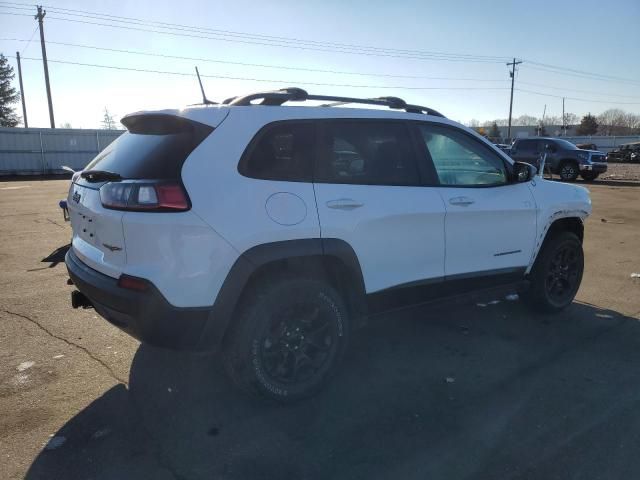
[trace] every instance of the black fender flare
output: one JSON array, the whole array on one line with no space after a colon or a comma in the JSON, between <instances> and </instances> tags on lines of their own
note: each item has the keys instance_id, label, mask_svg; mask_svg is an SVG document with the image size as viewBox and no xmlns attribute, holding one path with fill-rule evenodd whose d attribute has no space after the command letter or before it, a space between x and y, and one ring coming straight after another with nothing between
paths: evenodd
<instances>
[{"instance_id":1,"label":"black fender flare","mask_svg":"<svg viewBox=\"0 0 640 480\"><path fill-rule=\"evenodd\" d=\"M351 246L343 240L332 238L325 239L317 238L309 238L272 242L255 246L240 255L231 268L214 302L200 340L200 349L205 350L214 349L221 344L243 292L255 273L268 265L287 260L295 262L333 260L338 260L349 275L348 280L350 287L348 302L359 316L366 317L366 292L361 268L357 255Z\"/></svg>"}]
</instances>

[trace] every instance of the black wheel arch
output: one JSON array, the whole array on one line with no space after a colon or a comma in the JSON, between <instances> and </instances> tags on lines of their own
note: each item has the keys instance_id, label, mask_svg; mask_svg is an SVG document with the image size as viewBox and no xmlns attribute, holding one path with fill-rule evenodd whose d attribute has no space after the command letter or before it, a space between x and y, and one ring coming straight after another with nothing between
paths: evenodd
<instances>
[{"instance_id":1,"label":"black wheel arch","mask_svg":"<svg viewBox=\"0 0 640 480\"><path fill-rule=\"evenodd\" d=\"M580 217L566 217L555 220L550 226L545 237L545 241L550 238L551 238L559 232L564 231L568 231L575 234L580 240L582 243L584 236L584 223Z\"/></svg>"},{"instance_id":2,"label":"black wheel arch","mask_svg":"<svg viewBox=\"0 0 640 480\"><path fill-rule=\"evenodd\" d=\"M584 236L584 224L582 218L575 216L577 217L568 217L558 218L551 222L551 223L544 233L544 237L541 236L535 256L535 261L539 257L540 253L547 242L559 233L567 231L575 234L579 239L582 244Z\"/></svg>"},{"instance_id":3,"label":"black wheel arch","mask_svg":"<svg viewBox=\"0 0 640 480\"><path fill-rule=\"evenodd\" d=\"M274 242L258 245L244 252L236 261L230 270L215 300L208 323L203 334L202 342L215 348L223 342L237 308L241 304L243 296L249 294L254 284L276 276L297 275L325 279L343 295L353 319L352 325L358 326L366 318L367 307L364 281L359 261L353 248L344 240L332 239L309 238Z\"/></svg>"}]
</instances>

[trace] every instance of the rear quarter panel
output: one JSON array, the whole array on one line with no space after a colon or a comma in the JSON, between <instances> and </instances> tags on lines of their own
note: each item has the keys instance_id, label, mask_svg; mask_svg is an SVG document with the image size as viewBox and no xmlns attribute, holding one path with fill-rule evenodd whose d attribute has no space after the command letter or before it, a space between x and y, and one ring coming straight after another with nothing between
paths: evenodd
<instances>
[{"instance_id":1,"label":"rear quarter panel","mask_svg":"<svg viewBox=\"0 0 640 480\"><path fill-rule=\"evenodd\" d=\"M125 212L122 221L126 246L127 264L123 273L148 279L155 285L172 305L178 307L190 307L211 306L231 267L237 258L235 250L200 218L191 211L180 213L163 213Z\"/></svg>"},{"instance_id":2,"label":"rear quarter panel","mask_svg":"<svg viewBox=\"0 0 640 480\"><path fill-rule=\"evenodd\" d=\"M320 229L312 183L263 180L244 177L238 171L238 163L249 142L266 123L283 119L282 108L255 107L234 107L227 118L191 155L184 164L182 173L183 181L191 199L193 212L230 243L241 254L256 245L293 239L320 238ZM278 213L286 217L287 209L291 208L295 222L276 222L267 212L266 204L269 199L281 199L298 197L304 205L295 199L290 205L278 203Z\"/></svg>"}]
</instances>

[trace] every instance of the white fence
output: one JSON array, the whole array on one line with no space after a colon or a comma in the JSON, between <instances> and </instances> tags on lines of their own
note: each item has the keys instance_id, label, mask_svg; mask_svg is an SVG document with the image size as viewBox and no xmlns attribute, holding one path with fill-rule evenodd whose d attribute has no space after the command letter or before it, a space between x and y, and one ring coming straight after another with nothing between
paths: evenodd
<instances>
[{"instance_id":1,"label":"white fence","mask_svg":"<svg viewBox=\"0 0 640 480\"><path fill-rule=\"evenodd\" d=\"M0 128L0 175L47 174L65 173L61 167L65 165L77 170L84 168L86 164L108 145L122 134L121 130L54 129L40 128ZM602 152L608 152L622 144L633 142L640 142L640 136L572 136L563 138L575 143L594 143Z\"/></svg>"},{"instance_id":2,"label":"white fence","mask_svg":"<svg viewBox=\"0 0 640 480\"><path fill-rule=\"evenodd\" d=\"M56 129L38 128L0 128L0 175L49 174L63 173L62 166L68 166L76 170L81 169L102 150L124 132L119 130Z\"/></svg>"}]
</instances>

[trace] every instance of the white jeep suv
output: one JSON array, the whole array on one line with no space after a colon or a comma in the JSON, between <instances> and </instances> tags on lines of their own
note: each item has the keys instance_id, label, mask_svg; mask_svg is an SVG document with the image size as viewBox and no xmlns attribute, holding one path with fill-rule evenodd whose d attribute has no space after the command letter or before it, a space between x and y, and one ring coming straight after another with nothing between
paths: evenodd
<instances>
[{"instance_id":1,"label":"white jeep suv","mask_svg":"<svg viewBox=\"0 0 640 480\"><path fill-rule=\"evenodd\" d=\"M311 95L298 88L231 98L222 104L130 114L122 120L128 131L73 177L68 198L74 240L65 260L75 290L72 294L73 307L93 307L106 320L144 342L177 349L222 350L229 375L243 388L284 402L312 394L336 370L350 334L372 312L398 305L398 301L419 302L488 288L516 286L530 306L552 312L568 307L577 292L583 272L583 219L592 211L587 189L543 180L529 164L515 162L481 136L428 108L407 104L399 98L360 99ZM288 106L285 102L330 102L317 106ZM384 108L345 108L344 104L365 104Z\"/></svg>"}]
</instances>

